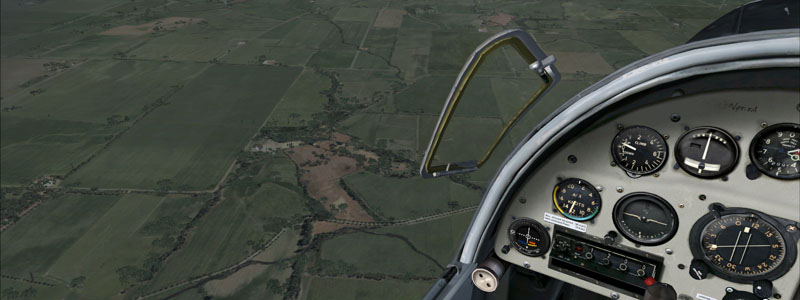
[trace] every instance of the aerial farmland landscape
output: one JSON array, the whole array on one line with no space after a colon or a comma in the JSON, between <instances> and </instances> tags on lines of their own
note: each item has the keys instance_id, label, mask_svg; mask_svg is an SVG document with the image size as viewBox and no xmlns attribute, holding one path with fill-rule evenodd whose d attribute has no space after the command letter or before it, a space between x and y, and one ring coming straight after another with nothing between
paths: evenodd
<instances>
[{"instance_id":1,"label":"aerial farmland landscape","mask_svg":"<svg viewBox=\"0 0 800 300\"><path fill-rule=\"evenodd\" d=\"M419 299L427 292L460 247L466 227L498 165L531 128L566 100L617 69L639 59L686 42L698 30L744 1L708 0L646 1L639 0L503 1L180 0L3 0L1 8L0 171L0 299ZM532 33L545 51L556 56L563 80L516 126L486 166L476 173L433 179L421 179L418 169L446 96L466 58L485 38L509 28L522 28ZM522 101L540 84L509 50L487 63L486 73L471 86L441 155L448 156L481 153Z\"/></svg>"}]
</instances>

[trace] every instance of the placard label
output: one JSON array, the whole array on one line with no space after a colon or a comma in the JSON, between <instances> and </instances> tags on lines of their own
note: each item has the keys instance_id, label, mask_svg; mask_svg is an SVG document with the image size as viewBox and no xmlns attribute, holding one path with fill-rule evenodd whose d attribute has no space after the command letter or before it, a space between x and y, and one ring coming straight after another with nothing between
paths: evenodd
<instances>
[{"instance_id":1,"label":"placard label","mask_svg":"<svg viewBox=\"0 0 800 300\"><path fill-rule=\"evenodd\" d=\"M697 293L696 296L697 299L704 300L717 300L717 299L706 295L700 294L702 293Z\"/></svg>"},{"instance_id":2,"label":"placard label","mask_svg":"<svg viewBox=\"0 0 800 300\"><path fill-rule=\"evenodd\" d=\"M544 221L570 229L586 233L587 229L587 225L552 214L545 212L544 215ZM712 299L715 300L717 299Z\"/></svg>"}]
</instances>

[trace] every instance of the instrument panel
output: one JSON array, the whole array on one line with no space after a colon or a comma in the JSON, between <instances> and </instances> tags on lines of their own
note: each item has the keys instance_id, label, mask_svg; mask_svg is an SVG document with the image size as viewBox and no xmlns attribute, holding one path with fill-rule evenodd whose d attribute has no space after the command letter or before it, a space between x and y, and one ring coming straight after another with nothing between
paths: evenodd
<instances>
[{"instance_id":1,"label":"instrument panel","mask_svg":"<svg viewBox=\"0 0 800 300\"><path fill-rule=\"evenodd\" d=\"M673 286L682 299L722 299L728 294L759 291L773 298L790 297L796 293L800 279L800 268L796 262L800 217L800 91L777 90L727 90L687 96L678 96L595 122L571 139L530 175L507 207L497 231L494 249L500 259L613 298L642 299L645 278L650 277ZM535 235L535 255L526 251ZM533 234L521 235L518 229L532 230Z\"/></svg>"}]
</instances>

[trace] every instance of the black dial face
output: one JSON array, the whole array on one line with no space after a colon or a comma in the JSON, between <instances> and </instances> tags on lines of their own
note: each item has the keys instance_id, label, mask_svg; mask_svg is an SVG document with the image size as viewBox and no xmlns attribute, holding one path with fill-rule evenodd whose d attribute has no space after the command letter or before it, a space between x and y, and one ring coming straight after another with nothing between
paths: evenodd
<instances>
[{"instance_id":1,"label":"black dial face","mask_svg":"<svg viewBox=\"0 0 800 300\"><path fill-rule=\"evenodd\" d=\"M512 223L509 229L509 237L514 248L524 255L534 257L543 255L548 251L550 242L549 236L543 226L535 220L527 219L522 218L517 220Z\"/></svg>"},{"instance_id":2,"label":"black dial face","mask_svg":"<svg viewBox=\"0 0 800 300\"><path fill-rule=\"evenodd\" d=\"M704 258L712 267L726 274L740 278L754 277L771 272L781 264L786 256L786 244L782 236L774 226L752 214L729 214L708 223L703 229L700 237Z\"/></svg>"},{"instance_id":3,"label":"black dial face","mask_svg":"<svg viewBox=\"0 0 800 300\"><path fill-rule=\"evenodd\" d=\"M753 164L763 173L771 177L782 179L791 179L800 178L800 124L783 123L770 126L762 130L755 136L750 145L750 157Z\"/></svg>"},{"instance_id":4,"label":"black dial face","mask_svg":"<svg viewBox=\"0 0 800 300\"><path fill-rule=\"evenodd\" d=\"M738 161L739 151L737 143L731 135L721 129L713 127L699 127L690 130L683 134L677 142L675 149L675 156L680 167L688 173L694 176L702 178L714 178L722 176L732 171Z\"/></svg>"},{"instance_id":5,"label":"black dial face","mask_svg":"<svg viewBox=\"0 0 800 300\"><path fill-rule=\"evenodd\" d=\"M562 181L555 186L553 194L554 204L561 214L573 220L580 221L589 220L596 216L601 207L601 198L594 186L584 180L575 178L571 178Z\"/></svg>"},{"instance_id":6,"label":"black dial face","mask_svg":"<svg viewBox=\"0 0 800 300\"><path fill-rule=\"evenodd\" d=\"M639 192L626 195L618 201L614 208L614 212L613 217L615 226L623 236L635 243L645 245L657 245L665 243L671 239L677 231L678 227L678 217L673 207L664 199L656 195L648 193Z\"/></svg>"},{"instance_id":7,"label":"black dial face","mask_svg":"<svg viewBox=\"0 0 800 300\"><path fill-rule=\"evenodd\" d=\"M654 173L660 169L665 163L668 151L664 138L656 131L648 127L642 126L633 126L622 129L614 138L612 144L612 155L615 163L621 168L627 172L634 175L646 175Z\"/></svg>"}]
</instances>

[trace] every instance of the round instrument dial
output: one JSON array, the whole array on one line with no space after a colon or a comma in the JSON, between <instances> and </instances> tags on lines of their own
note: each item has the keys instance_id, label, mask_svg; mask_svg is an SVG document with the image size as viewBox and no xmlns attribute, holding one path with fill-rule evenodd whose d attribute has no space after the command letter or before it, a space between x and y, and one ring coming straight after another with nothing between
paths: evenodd
<instances>
[{"instance_id":1,"label":"round instrument dial","mask_svg":"<svg viewBox=\"0 0 800 300\"><path fill-rule=\"evenodd\" d=\"M622 235L634 243L651 246L665 243L671 239L677 231L678 227L678 217L673 207L665 200L657 195L641 192L627 194L615 204L613 216L614 223L616 227Z\"/></svg>"},{"instance_id":2,"label":"round instrument dial","mask_svg":"<svg viewBox=\"0 0 800 300\"><path fill-rule=\"evenodd\" d=\"M555 186L553 194L553 200L556 207L559 212L568 218L579 221L589 220L596 216L601 207L601 198L598 192L592 184L584 180L575 178L571 178L562 181Z\"/></svg>"},{"instance_id":3,"label":"round instrument dial","mask_svg":"<svg viewBox=\"0 0 800 300\"><path fill-rule=\"evenodd\" d=\"M724 212L718 216L714 212L701 217L693 227L690 236L690 244L694 256L700 258L711 267L713 273L721 278L735 282L747 283L763 279L774 280L785 274L794 263L796 256L795 240L787 241L787 236L783 236L781 228L772 218L758 212L746 209L738 209L731 213Z\"/></svg>"},{"instance_id":4,"label":"round instrument dial","mask_svg":"<svg viewBox=\"0 0 800 300\"><path fill-rule=\"evenodd\" d=\"M732 171L738 161L739 153L738 145L732 136L728 133L721 129L713 127L698 127L685 132L678 140L675 149L675 154L678 164L683 170L692 175L701 178L714 178L722 176Z\"/></svg>"},{"instance_id":5,"label":"round instrument dial","mask_svg":"<svg viewBox=\"0 0 800 300\"><path fill-rule=\"evenodd\" d=\"M668 153L666 143L662 135L653 129L645 126L632 126L623 129L614 137L611 150L613 159L616 164L631 175L646 175L654 173L660 169L665 163Z\"/></svg>"},{"instance_id":6,"label":"round instrument dial","mask_svg":"<svg viewBox=\"0 0 800 300\"><path fill-rule=\"evenodd\" d=\"M800 178L800 124L783 123L770 126L762 130L755 136L750 145L750 158L753 164L763 173L771 177L781 179L793 179Z\"/></svg>"},{"instance_id":7,"label":"round instrument dial","mask_svg":"<svg viewBox=\"0 0 800 300\"><path fill-rule=\"evenodd\" d=\"M534 257L544 255L547 251L549 249L550 239L544 227L538 222L534 220L525 218L514 220L509 229L509 237L514 248L524 255Z\"/></svg>"}]
</instances>

